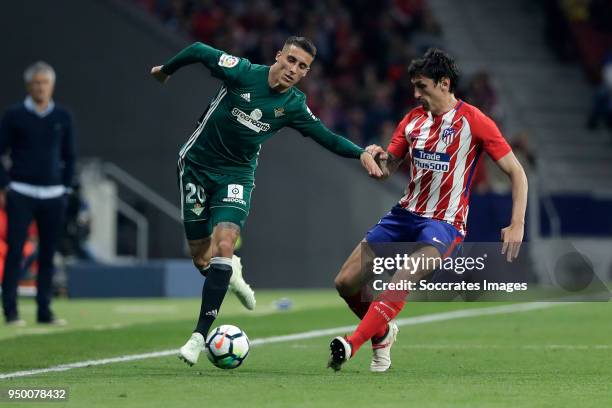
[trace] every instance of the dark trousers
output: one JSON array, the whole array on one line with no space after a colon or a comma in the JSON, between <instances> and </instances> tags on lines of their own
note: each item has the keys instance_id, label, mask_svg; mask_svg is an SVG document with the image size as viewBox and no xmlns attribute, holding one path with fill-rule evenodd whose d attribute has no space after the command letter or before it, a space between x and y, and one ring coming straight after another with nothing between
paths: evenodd
<instances>
[{"instance_id":1,"label":"dark trousers","mask_svg":"<svg viewBox=\"0 0 612 408\"><path fill-rule=\"evenodd\" d=\"M35 199L10 190L7 192L6 207L8 224L7 237L8 249L4 269L4 277L2 283L2 299L5 318L10 321L18 318L17 303L17 287L21 268L23 248L30 223L34 219L37 225L39 238L38 253L39 268L37 279L37 294L36 299L38 307L37 321L48 321L53 318L50 308L52 294L53 258L60 236L62 228L66 204L65 196L48 199Z\"/></svg>"}]
</instances>

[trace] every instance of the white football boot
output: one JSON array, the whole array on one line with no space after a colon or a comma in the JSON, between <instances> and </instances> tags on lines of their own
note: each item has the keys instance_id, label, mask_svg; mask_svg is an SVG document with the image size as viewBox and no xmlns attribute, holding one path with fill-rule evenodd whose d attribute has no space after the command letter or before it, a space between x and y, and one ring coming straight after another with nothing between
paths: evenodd
<instances>
[{"instance_id":1,"label":"white football boot","mask_svg":"<svg viewBox=\"0 0 612 408\"><path fill-rule=\"evenodd\" d=\"M192 367L196 362L197 363L199 355L204 349L204 345L205 341L201 333L194 332L191 336L189 340L180 348L178 357L183 361Z\"/></svg>"},{"instance_id":2,"label":"white football boot","mask_svg":"<svg viewBox=\"0 0 612 408\"><path fill-rule=\"evenodd\" d=\"M391 355L390 351L392 346L396 340L399 329L396 323L392 321L388 325L388 330L385 336L380 339L372 339L372 351L373 353L370 368L370 372L385 372L391 367Z\"/></svg>"},{"instance_id":3,"label":"white football boot","mask_svg":"<svg viewBox=\"0 0 612 408\"><path fill-rule=\"evenodd\" d=\"M330 349L331 353L328 362L328 367L333 369L335 371L339 371L344 363L350 359L352 354L352 349L351 345L345 337L339 336L333 339L330 344Z\"/></svg>"},{"instance_id":4,"label":"white football boot","mask_svg":"<svg viewBox=\"0 0 612 408\"><path fill-rule=\"evenodd\" d=\"M254 310L256 303L255 295L249 284L246 283L242 275L242 271L241 258L235 255L232 257L232 275L229 284L229 290L233 292L238 298L243 306L249 310Z\"/></svg>"},{"instance_id":5,"label":"white football boot","mask_svg":"<svg viewBox=\"0 0 612 408\"><path fill-rule=\"evenodd\" d=\"M26 321L21 319L14 319L6 322L6 325L10 327L15 327L17 328L26 327L27 325Z\"/></svg>"}]
</instances>

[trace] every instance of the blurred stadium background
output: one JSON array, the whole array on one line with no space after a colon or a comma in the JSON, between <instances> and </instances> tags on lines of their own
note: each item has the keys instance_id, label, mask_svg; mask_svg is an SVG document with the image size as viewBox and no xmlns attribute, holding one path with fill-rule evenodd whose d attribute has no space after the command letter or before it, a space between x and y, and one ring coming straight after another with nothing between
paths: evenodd
<instances>
[{"instance_id":1,"label":"blurred stadium background","mask_svg":"<svg viewBox=\"0 0 612 408\"><path fill-rule=\"evenodd\" d=\"M329 127L360 144L386 143L396 123L414 106L413 92L405 73L410 60L434 45L455 55L462 73L458 95L495 119L527 171L531 185L526 232L530 244L525 267L532 268L535 281L544 277L534 253L553 260L560 255L558 242L569 242L588 259L601 281L612 281L612 64L612 4L605 0L513 0L500 2L484 0L283 1L139 0L23 0L3 3L0 16L3 82L0 103L3 109L25 97L21 72L37 59L49 62L58 71L55 99L72 110L76 121L80 183L83 201L87 204L79 243L87 245L97 262L82 261L74 253L58 260L57 291L65 300L57 302L60 316L66 316L75 329L86 330L94 317L103 328L144 323L110 311L136 305L124 302L113 309L100 302L88 315L90 303L71 303L71 298L124 297L199 297L202 282L187 257L179 213L175 171L177 150L188 136L219 85L202 67L189 66L162 88L148 76L151 67L162 63L184 46L196 40L267 65L288 34L311 36L320 51L311 73L299 86L307 93L309 106ZM357 241L399 198L407 180L403 174L382 185L363 177L354 161L341 160L287 128L263 146L252 208L240 249L247 279L256 288L332 288L334 275ZM510 185L488 160L483 160L475 185L469 223L469 241L496 242L510 215ZM166 306L159 302L133 313L154 316L162 322L152 334L161 335L172 319L186 319L180 330L189 330L198 302L185 304L173 301ZM99 343L94 354L58 352L53 360L7 360L3 372L140 350L130 347L112 349ZM22 342L38 348L38 341L1 332L5 350ZM582 335L606 323L606 311L590 327L579 314L549 320L573 318L586 324ZM144 341L144 351L179 345L183 334L162 344ZM261 292L265 314L271 302L285 292ZM307 306L325 305L333 292L304 301ZM256 328L256 337L284 333L267 325ZM338 313L338 324L351 323L351 315ZM561 327L550 331L563 336Z\"/></svg>"}]
</instances>

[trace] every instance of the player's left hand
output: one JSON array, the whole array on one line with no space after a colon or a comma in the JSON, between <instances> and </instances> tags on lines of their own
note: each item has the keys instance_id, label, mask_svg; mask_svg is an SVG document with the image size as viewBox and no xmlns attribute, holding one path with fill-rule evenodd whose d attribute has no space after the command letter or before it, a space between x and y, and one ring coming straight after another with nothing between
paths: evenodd
<instances>
[{"instance_id":1,"label":"player's left hand","mask_svg":"<svg viewBox=\"0 0 612 408\"><path fill-rule=\"evenodd\" d=\"M161 83L166 83L170 76L163 72L161 69L164 66L156 66L151 69L151 75L157 80Z\"/></svg>"},{"instance_id":2,"label":"player's left hand","mask_svg":"<svg viewBox=\"0 0 612 408\"><path fill-rule=\"evenodd\" d=\"M502 249L501 253L506 255L507 262L512 262L512 260L517 258L519 253L520 247L523 239L524 233L524 224L511 224L510 226L506 227L501 230L501 239L503 243Z\"/></svg>"},{"instance_id":3,"label":"player's left hand","mask_svg":"<svg viewBox=\"0 0 612 408\"><path fill-rule=\"evenodd\" d=\"M376 162L373 154L366 150L361 154L360 159L362 165L368 172L369 176L375 178L380 178L384 176L382 171Z\"/></svg>"}]
</instances>

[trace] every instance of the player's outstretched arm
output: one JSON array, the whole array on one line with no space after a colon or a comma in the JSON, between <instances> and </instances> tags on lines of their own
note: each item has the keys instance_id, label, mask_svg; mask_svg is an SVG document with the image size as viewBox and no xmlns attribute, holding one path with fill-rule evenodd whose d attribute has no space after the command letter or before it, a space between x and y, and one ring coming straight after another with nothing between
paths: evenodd
<instances>
[{"instance_id":1,"label":"player's outstretched arm","mask_svg":"<svg viewBox=\"0 0 612 408\"><path fill-rule=\"evenodd\" d=\"M212 75L220 79L230 81L235 80L241 69L246 69L250 64L248 60L239 58L225 53L219 50L200 42L196 42L185 48L161 66L156 66L151 69L151 74L154 78L163 83L167 81L169 77L182 67L196 63L200 63L210 70Z\"/></svg>"},{"instance_id":2,"label":"player's outstretched arm","mask_svg":"<svg viewBox=\"0 0 612 408\"><path fill-rule=\"evenodd\" d=\"M305 105L301 116L295 119L289 126L297 130L305 136L309 137L328 150L343 157L350 158L359 158L362 165L366 170L370 176L377 179L382 177L383 173L377 163L373 152L379 151L384 152L380 146L373 145L368 147L370 151L365 150L351 141L341 136L334 133L322 124L319 119L315 117Z\"/></svg>"},{"instance_id":3,"label":"player's outstretched arm","mask_svg":"<svg viewBox=\"0 0 612 408\"><path fill-rule=\"evenodd\" d=\"M159 66L154 66L151 70L151 75L157 80L162 83L166 82L172 74L182 67L188 65L199 62L203 62L206 61L206 55L209 48L213 50L212 48L208 47L201 43L196 42L187 47L182 50L163 65Z\"/></svg>"},{"instance_id":4,"label":"player's outstretched arm","mask_svg":"<svg viewBox=\"0 0 612 408\"><path fill-rule=\"evenodd\" d=\"M507 261L510 262L518 256L524 233L525 216L527 201L528 183L526 175L523 168L513 152L509 152L496 162L500 169L509 176L512 186L512 216L510 225L501 230L501 240L503 241L502 254L506 254Z\"/></svg>"}]
</instances>

